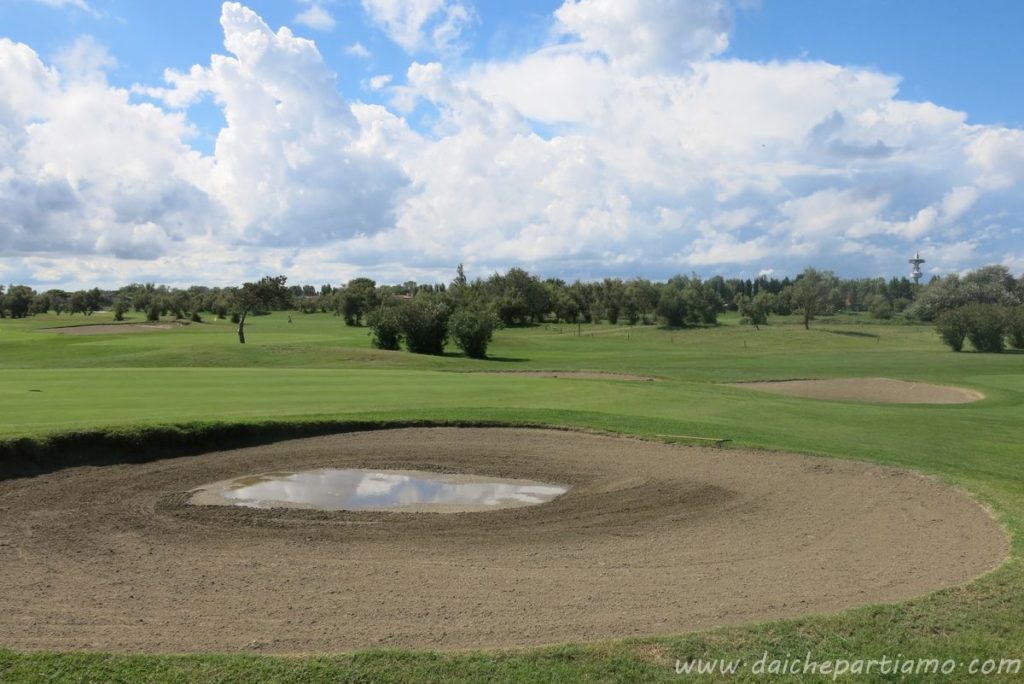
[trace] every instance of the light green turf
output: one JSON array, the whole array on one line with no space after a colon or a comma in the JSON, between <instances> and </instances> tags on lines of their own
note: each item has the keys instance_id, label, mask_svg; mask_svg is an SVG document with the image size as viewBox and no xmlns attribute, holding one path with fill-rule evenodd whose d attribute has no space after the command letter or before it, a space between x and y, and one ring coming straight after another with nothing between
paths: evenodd
<instances>
[{"instance_id":1,"label":"light green turf","mask_svg":"<svg viewBox=\"0 0 1024 684\"><path fill-rule=\"evenodd\" d=\"M548 325L500 331L490 351L496 360L473 362L454 353L438 358L372 350L365 329L344 327L336 316L292 314L254 318L247 328L248 345L238 345L229 322L219 321L156 333L71 337L38 330L71 322L67 316L0 321L0 438L91 427L196 421L325 418L495 420L571 425L649 436L688 435L731 439L734 444L862 459L916 468L965 487L991 506L1015 536L1012 562L971 585L895 606L862 608L842 614L692 635L520 653L446 656L385 652L321 659L198 656L186 658L0 654L0 679L134 679L145 673L156 679L405 680L412 675L427 678L566 680L582 677L594 680L673 679L675 657L722 655L757 659L765 649L777 654L812 652L819 657L931 656L936 657L1024 657L1024 571L1019 560L1024 514L1024 354L987 355L946 351L928 326L874 323L858 315L820 320L807 332L794 320L777 321L757 331L727 316L719 328L671 331L653 327L585 326ZM984 392L985 400L961 406L886 405L804 400L721 386L725 381L845 376L886 377L959 385ZM618 371L659 377L653 382L477 375L444 371L528 369ZM98 313L87 322L108 323L110 318Z\"/></svg>"}]
</instances>

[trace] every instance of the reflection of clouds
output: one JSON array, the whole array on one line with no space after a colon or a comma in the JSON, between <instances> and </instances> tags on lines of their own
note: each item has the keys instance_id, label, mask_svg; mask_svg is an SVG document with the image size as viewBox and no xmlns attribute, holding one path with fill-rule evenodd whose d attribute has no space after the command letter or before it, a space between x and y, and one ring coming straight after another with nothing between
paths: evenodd
<instances>
[{"instance_id":1,"label":"reflection of clouds","mask_svg":"<svg viewBox=\"0 0 1024 684\"><path fill-rule=\"evenodd\" d=\"M566 488L529 482L450 482L446 476L428 472L400 473L360 470L320 469L293 473L275 473L237 478L215 493L241 506L268 507L281 503L306 505L329 510L357 510L420 506L449 506L479 508L536 504L543 503L565 492Z\"/></svg>"},{"instance_id":2,"label":"reflection of clouds","mask_svg":"<svg viewBox=\"0 0 1024 684\"><path fill-rule=\"evenodd\" d=\"M407 476L395 474L375 473L371 473L365 475L359 482L355 492L356 496L370 497L387 494L411 478Z\"/></svg>"}]
</instances>

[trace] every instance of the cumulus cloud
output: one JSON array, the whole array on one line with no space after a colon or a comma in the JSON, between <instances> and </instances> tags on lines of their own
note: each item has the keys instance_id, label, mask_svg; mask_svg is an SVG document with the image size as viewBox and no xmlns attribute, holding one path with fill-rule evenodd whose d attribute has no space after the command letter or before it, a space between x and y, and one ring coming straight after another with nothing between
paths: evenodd
<instances>
[{"instance_id":1,"label":"cumulus cloud","mask_svg":"<svg viewBox=\"0 0 1024 684\"><path fill-rule=\"evenodd\" d=\"M332 15L318 2L306 2L310 5L295 17L295 22L313 29L321 31L330 31L335 28L336 22Z\"/></svg>"},{"instance_id":2,"label":"cumulus cloud","mask_svg":"<svg viewBox=\"0 0 1024 684\"><path fill-rule=\"evenodd\" d=\"M218 134L209 176L199 181L199 187L226 207L240 240L256 244L305 245L380 230L390 225L393 200L405 181L402 171L392 163L363 152L360 127L349 106L338 95L335 75L329 70L313 42L297 37L286 27L274 33L256 13L236 3L225 3L221 19L226 47L232 56L213 56L209 67L195 67L187 73L167 73L172 88L159 93L168 103L182 105L206 92L223 110L228 125Z\"/></svg>"},{"instance_id":3,"label":"cumulus cloud","mask_svg":"<svg viewBox=\"0 0 1024 684\"><path fill-rule=\"evenodd\" d=\"M654 68L677 69L720 53L728 47L732 13L726 0L567 0L555 13L559 30L578 38L584 48L605 54L614 62L626 68L647 69Z\"/></svg>"},{"instance_id":4,"label":"cumulus cloud","mask_svg":"<svg viewBox=\"0 0 1024 684\"><path fill-rule=\"evenodd\" d=\"M362 6L368 17L394 41L409 53L431 50L444 53L456 47L463 31L475 20L475 13L468 5L452 0L362 0Z\"/></svg>"},{"instance_id":5,"label":"cumulus cloud","mask_svg":"<svg viewBox=\"0 0 1024 684\"><path fill-rule=\"evenodd\" d=\"M38 252L91 254L111 250L124 257L153 256L156 252L148 244L137 254L131 240L118 237L137 233L138 227L150 223L149 236L155 228L165 235L164 244L183 240L204 227L203 210L211 219L216 216L190 179L204 173L206 164L183 143L193 132L182 114L168 114L149 104L134 105L126 91L109 86L101 69L107 60L83 60L65 73L43 63L29 47L0 38L0 86L8 95L0 109L0 247L6 255ZM70 54L83 52L81 41L71 48Z\"/></svg>"},{"instance_id":6,"label":"cumulus cloud","mask_svg":"<svg viewBox=\"0 0 1024 684\"><path fill-rule=\"evenodd\" d=\"M108 281L104 269L157 280L233 282L265 272L286 272L303 281L336 282L361 274L392 280L446 278L460 261L475 275L517 264L559 277L664 276L692 270L754 276L765 271L793 274L810 263L852 275L903 274L907 255L920 250L934 270L957 270L1004 258L1019 263L1024 211L1024 130L967 124L966 115L932 103L901 100L899 77L873 70L804 60L757 63L723 57L731 20L725 4L568 0L550 20L557 39L538 49L506 60L413 62L402 79L374 75L363 87L392 97L391 106L346 102L315 44L283 28L272 30L254 11L226 2L221 17L226 53L183 72L168 71L164 87L115 88L105 79L112 58L86 38L49 66L28 46L0 40L0 249L6 279ZM434 38L455 4L439 0L363 0L368 14L408 51L436 49ZM206 97L222 109L226 121L209 156L192 150L188 107Z\"/></svg>"},{"instance_id":7,"label":"cumulus cloud","mask_svg":"<svg viewBox=\"0 0 1024 684\"><path fill-rule=\"evenodd\" d=\"M82 35L70 45L58 51L54 59L54 64L58 67L65 78L89 78L103 74L110 70L115 69L118 65L116 58L110 54L106 47L97 41L92 35Z\"/></svg>"}]
</instances>

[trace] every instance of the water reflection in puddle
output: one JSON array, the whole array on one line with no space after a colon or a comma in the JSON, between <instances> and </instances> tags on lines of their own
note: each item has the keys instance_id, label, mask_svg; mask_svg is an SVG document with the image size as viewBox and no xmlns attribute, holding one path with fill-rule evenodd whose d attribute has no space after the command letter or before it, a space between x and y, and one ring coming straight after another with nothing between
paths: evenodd
<instances>
[{"instance_id":1,"label":"water reflection in puddle","mask_svg":"<svg viewBox=\"0 0 1024 684\"><path fill-rule=\"evenodd\" d=\"M285 507L324 510L385 510L411 512L443 512L480 511L542 504L566 492L568 488L539 482L416 471L392 471L324 468L314 470L273 472L222 481L193 490L190 503L202 505L228 505L261 508Z\"/></svg>"}]
</instances>

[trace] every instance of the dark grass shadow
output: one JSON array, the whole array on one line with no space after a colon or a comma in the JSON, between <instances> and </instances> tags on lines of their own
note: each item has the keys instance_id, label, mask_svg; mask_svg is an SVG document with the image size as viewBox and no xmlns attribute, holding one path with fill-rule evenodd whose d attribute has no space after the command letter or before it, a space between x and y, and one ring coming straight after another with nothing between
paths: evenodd
<instances>
[{"instance_id":1,"label":"dark grass shadow","mask_svg":"<svg viewBox=\"0 0 1024 684\"><path fill-rule=\"evenodd\" d=\"M860 331L847 331L824 329L817 329L821 332L825 333L845 336L877 339L881 338L878 334Z\"/></svg>"},{"instance_id":2,"label":"dark grass shadow","mask_svg":"<svg viewBox=\"0 0 1024 684\"><path fill-rule=\"evenodd\" d=\"M531 361L531 359L524 358L508 357L492 356L488 355L485 359L471 359L460 352L452 351L445 351L441 356L444 358L451 358L464 359L468 361L490 361L504 363L522 363Z\"/></svg>"}]
</instances>

